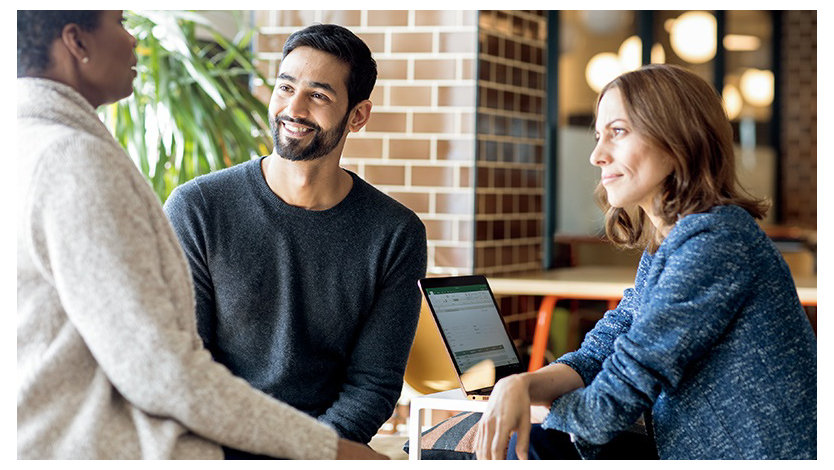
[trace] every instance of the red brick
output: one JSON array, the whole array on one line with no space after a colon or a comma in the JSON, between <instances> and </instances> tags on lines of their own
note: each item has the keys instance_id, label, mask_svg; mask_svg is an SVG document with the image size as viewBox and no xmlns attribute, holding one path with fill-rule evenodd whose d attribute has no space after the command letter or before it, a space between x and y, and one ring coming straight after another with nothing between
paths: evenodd
<instances>
[{"instance_id":1,"label":"red brick","mask_svg":"<svg viewBox=\"0 0 834 470\"><path fill-rule=\"evenodd\" d=\"M382 155L382 139L372 138L359 138L356 136L352 136L347 139L343 152L343 156L350 158L380 158Z\"/></svg>"},{"instance_id":2,"label":"red brick","mask_svg":"<svg viewBox=\"0 0 834 470\"><path fill-rule=\"evenodd\" d=\"M429 159L431 155L431 140L405 139L391 139L389 142L389 158L406 158Z\"/></svg>"},{"instance_id":3,"label":"red brick","mask_svg":"<svg viewBox=\"0 0 834 470\"><path fill-rule=\"evenodd\" d=\"M415 60L414 67L414 79L432 79L436 80L445 79L455 79L456 75L456 61L453 59L428 59L424 60Z\"/></svg>"},{"instance_id":4,"label":"red brick","mask_svg":"<svg viewBox=\"0 0 834 470\"><path fill-rule=\"evenodd\" d=\"M408 26L408 10L368 10L367 15L368 26Z\"/></svg>"},{"instance_id":5,"label":"red brick","mask_svg":"<svg viewBox=\"0 0 834 470\"><path fill-rule=\"evenodd\" d=\"M452 267L467 267L471 265L471 252L469 248L455 247L435 247L435 266Z\"/></svg>"},{"instance_id":6,"label":"red brick","mask_svg":"<svg viewBox=\"0 0 834 470\"><path fill-rule=\"evenodd\" d=\"M451 106L474 107L475 103L475 86L466 85L464 86L442 86L438 87L438 106Z\"/></svg>"},{"instance_id":7,"label":"red brick","mask_svg":"<svg viewBox=\"0 0 834 470\"><path fill-rule=\"evenodd\" d=\"M476 49L477 37L475 32L441 32L439 36L439 52L474 53Z\"/></svg>"},{"instance_id":8,"label":"red brick","mask_svg":"<svg viewBox=\"0 0 834 470\"><path fill-rule=\"evenodd\" d=\"M405 181L405 170L403 166L383 165L365 165L365 178L370 184L391 185L404 185Z\"/></svg>"},{"instance_id":9,"label":"red brick","mask_svg":"<svg viewBox=\"0 0 834 470\"><path fill-rule=\"evenodd\" d=\"M416 213L429 213L429 194L420 192L390 192L387 194Z\"/></svg>"},{"instance_id":10,"label":"red brick","mask_svg":"<svg viewBox=\"0 0 834 470\"><path fill-rule=\"evenodd\" d=\"M406 113L384 112L372 112L368 123L366 126L366 130L370 132L406 132Z\"/></svg>"},{"instance_id":11,"label":"red brick","mask_svg":"<svg viewBox=\"0 0 834 470\"><path fill-rule=\"evenodd\" d=\"M418 133L455 133L455 114L451 113L433 112L424 113L418 112L413 113L413 132Z\"/></svg>"},{"instance_id":12,"label":"red brick","mask_svg":"<svg viewBox=\"0 0 834 470\"><path fill-rule=\"evenodd\" d=\"M417 32L419 33L395 33L391 34L392 40L391 52L433 53L433 37L432 33Z\"/></svg>"},{"instance_id":13,"label":"red brick","mask_svg":"<svg viewBox=\"0 0 834 470\"><path fill-rule=\"evenodd\" d=\"M390 88L390 105L395 106L425 106L427 107L432 105L431 98L431 87L423 86L392 86Z\"/></svg>"},{"instance_id":14,"label":"red brick","mask_svg":"<svg viewBox=\"0 0 834 470\"><path fill-rule=\"evenodd\" d=\"M433 166L426 167L420 166L414 166L411 170L411 184L414 186L452 187L454 182L453 179L453 168Z\"/></svg>"}]
</instances>

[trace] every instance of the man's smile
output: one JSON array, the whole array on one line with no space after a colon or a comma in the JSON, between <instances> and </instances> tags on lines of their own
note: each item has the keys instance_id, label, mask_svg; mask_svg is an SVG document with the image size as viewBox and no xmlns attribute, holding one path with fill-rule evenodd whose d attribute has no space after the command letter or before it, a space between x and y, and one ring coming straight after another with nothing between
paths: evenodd
<instances>
[{"instance_id":1,"label":"man's smile","mask_svg":"<svg viewBox=\"0 0 834 470\"><path fill-rule=\"evenodd\" d=\"M315 131L313 128L282 120L281 123L287 134L291 137L297 138L301 138L306 136Z\"/></svg>"}]
</instances>

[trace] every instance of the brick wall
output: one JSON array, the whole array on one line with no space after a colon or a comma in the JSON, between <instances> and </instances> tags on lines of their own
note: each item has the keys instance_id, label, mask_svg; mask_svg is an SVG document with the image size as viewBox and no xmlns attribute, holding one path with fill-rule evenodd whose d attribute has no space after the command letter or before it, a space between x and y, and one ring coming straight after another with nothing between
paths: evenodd
<instances>
[{"instance_id":1,"label":"brick wall","mask_svg":"<svg viewBox=\"0 0 834 470\"><path fill-rule=\"evenodd\" d=\"M256 11L255 21L259 31L256 47L259 67L269 82L256 84L259 98L268 101L281 59L281 49L289 34L309 24L334 22L349 28L368 44L380 69L377 84L371 98L374 104L371 120L364 130L348 137L341 164L415 211L427 227L429 275L480 273L498 275L539 268L541 260L543 173L546 16L540 11L475 11L363 10L341 11L311 10L307 11ZM515 338L527 338L532 330L537 298L516 296L498 299Z\"/></svg>"},{"instance_id":2,"label":"brick wall","mask_svg":"<svg viewBox=\"0 0 834 470\"><path fill-rule=\"evenodd\" d=\"M816 230L817 212L817 174L816 170L817 152L816 115L817 105L817 44L816 11L785 11L782 16L783 42L781 53L783 72L780 79L782 87L781 172L779 176L782 190L781 207L782 223Z\"/></svg>"},{"instance_id":3,"label":"brick wall","mask_svg":"<svg viewBox=\"0 0 834 470\"><path fill-rule=\"evenodd\" d=\"M476 271L487 275L506 274L536 269L541 266L542 205L544 168L545 88L546 67L544 63L547 27L546 18L542 12L512 11L481 11L479 18L479 64L477 132L477 154Z\"/></svg>"},{"instance_id":4,"label":"brick wall","mask_svg":"<svg viewBox=\"0 0 834 470\"><path fill-rule=\"evenodd\" d=\"M342 158L342 166L355 172L367 181L415 211L425 224L428 238L428 273L433 274L463 274L472 272L473 216L473 167L474 161L477 23L477 11L354 10L350 11L259 11L255 13L260 35L256 45L260 68L271 82L258 86L258 95L267 101L280 63L282 45L292 32L314 23L337 23L350 29L367 43L378 65L378 80L371 99L374 104L371 118L364 130L349 136Z\"/></svg>"},{"instance_id":5,"label":"brick wall","mask_svg":"<svg viewBox=\"0 0 834 470\"><path fill-rule=\"evenodd\" d=\"M504 275L539 269L542 264L542 249L544 173L545 101L547 19L543 11L481 11L479 17L479 63L476 166L477 170L476 211L475 271L489 276ZM509 296L498 299L513 338L529 340L532 335L538 298L531 296Z\"/></svg>"}]
</instances>

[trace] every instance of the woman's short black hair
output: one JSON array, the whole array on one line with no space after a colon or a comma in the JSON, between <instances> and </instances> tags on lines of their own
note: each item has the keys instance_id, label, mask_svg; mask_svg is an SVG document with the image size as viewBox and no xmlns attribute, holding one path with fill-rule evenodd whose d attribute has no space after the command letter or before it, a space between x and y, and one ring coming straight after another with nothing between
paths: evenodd
<instances>
[{"instance_id":1,"label":"woman's short black hair","mask_svg":"<svg viewBox=\"0 0 834 470\"><path fill-rule=\"evenodd\" d=\"M354 106L360 102L369 98L374 87L377 76L377 66L367 45L351 31L341 26L332 24L316 24L295 32L287 40L283 48L283 56L286 57L290 52L299 47L307 46L333 55L350 66L350 70L347 82L348 96L348 111L352 110Z\"/></svg>"},{"instance_id":2,"label":"woman's short black hair","mask_svg":"<svg viewBox=\"0 0 834 470\"><path fill-rule=\"evenodd\" d=\"M64 27L68 24L77 24L82 30L89 31L95 30L98 26L101 11L87 10L17 10L17 76L22 77L35 75L48 69L50 64L50 49L54 40L60 37Z\"/></svg>"}]
</instances>

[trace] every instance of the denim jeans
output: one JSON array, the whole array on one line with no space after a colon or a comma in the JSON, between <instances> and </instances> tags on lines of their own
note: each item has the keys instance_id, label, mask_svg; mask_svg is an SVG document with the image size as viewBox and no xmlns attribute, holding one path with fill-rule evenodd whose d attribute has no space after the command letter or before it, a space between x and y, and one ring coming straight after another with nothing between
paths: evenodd
<instances>
[{"instance_id":1,"label":"denim jeans","mask_svg":"<svg viewBox=\"0 0 834 470\"><path fill-rule=\"evenodd\" d=\"M531 428L528 453L528 460L555 460L580 459L579 454L571 441L569 434L555 430L543 429L540 424L533 424ZM599 458L604 459L637 460L655 460L659 458L653 441L644 434L632 432L623 432L607 443L603 445ZM518 460L515 450L517 435L514 433L509 442L507 460Z\"/></svg>"}]
</instances>

